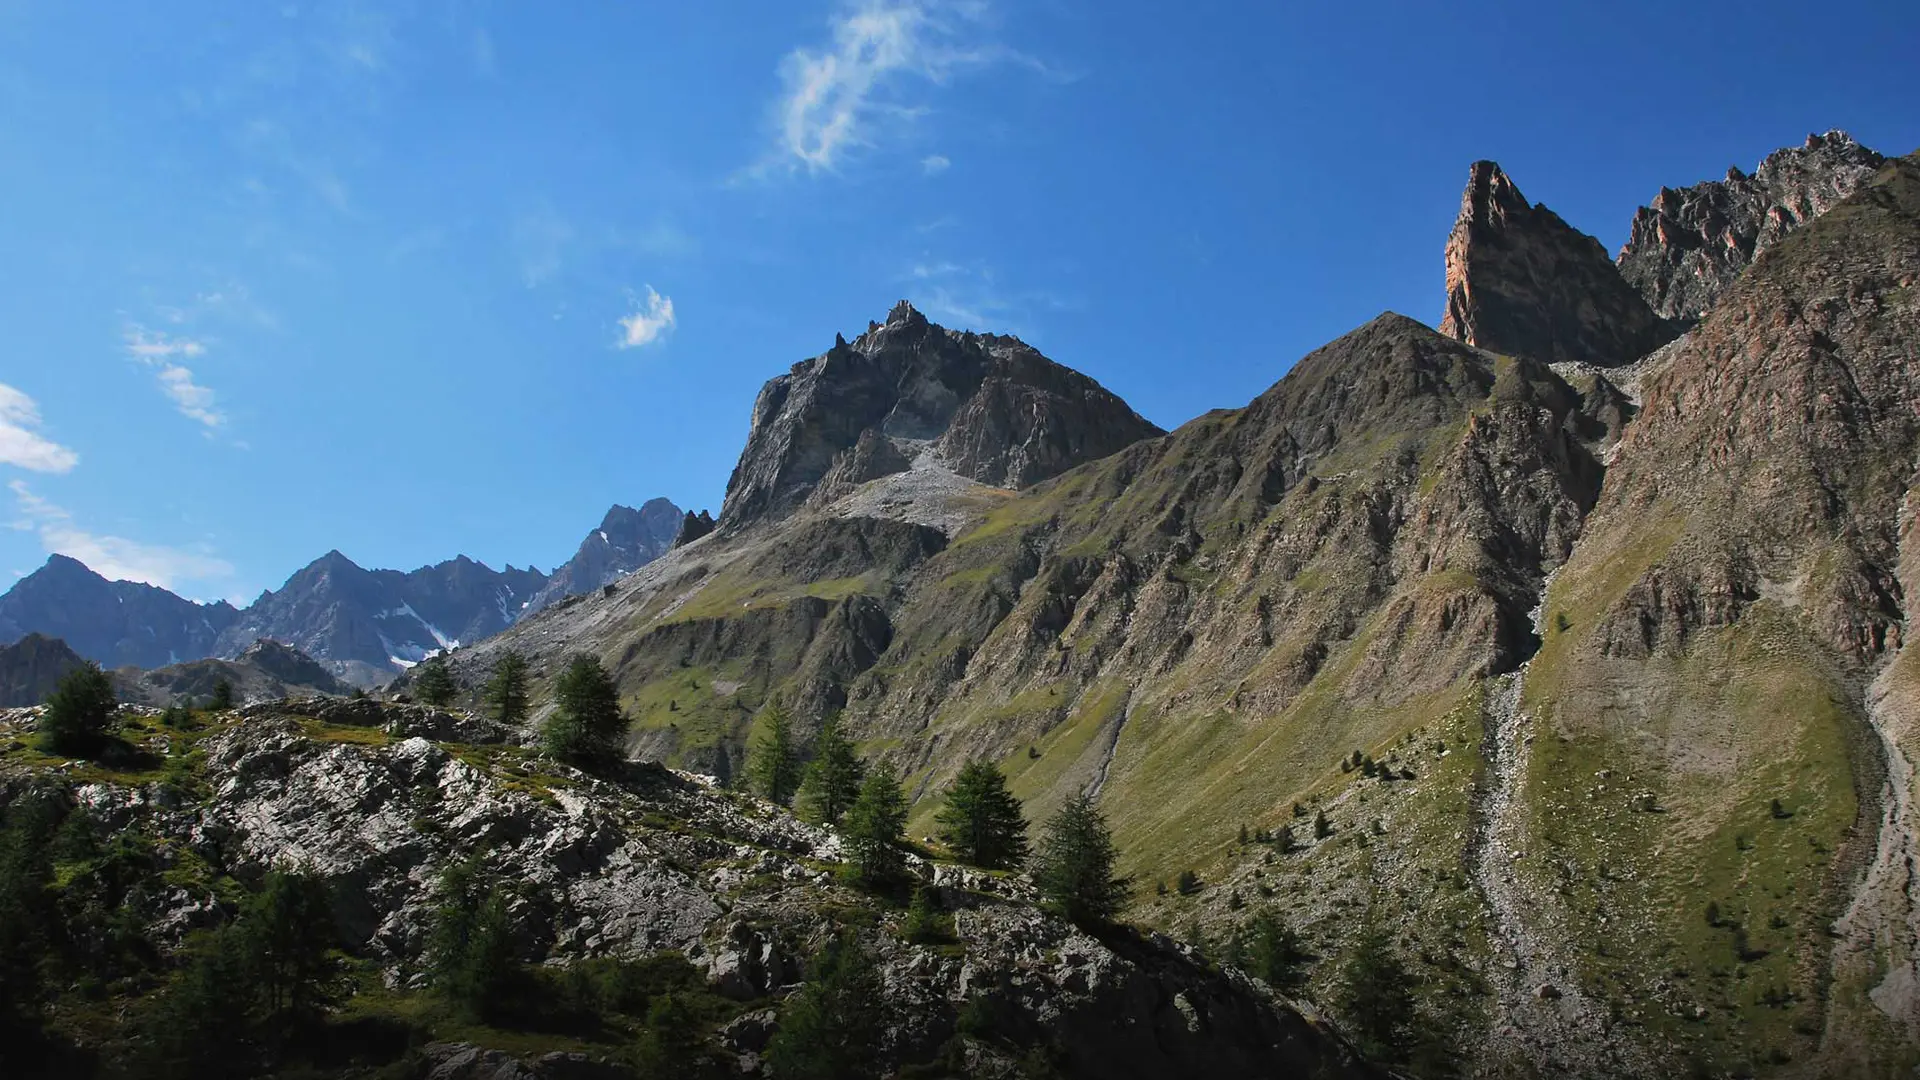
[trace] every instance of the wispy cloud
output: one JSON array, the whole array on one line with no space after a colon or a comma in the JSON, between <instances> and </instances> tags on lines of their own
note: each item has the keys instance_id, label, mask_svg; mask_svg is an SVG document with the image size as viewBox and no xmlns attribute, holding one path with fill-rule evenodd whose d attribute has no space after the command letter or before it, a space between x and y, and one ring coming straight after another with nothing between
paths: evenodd
<instances>
[{"instance_id":1,"label":"wispy cloud","mask_svg":"<svg viewBox=\"0 0 1920 1080\"><path fill-rule=\"evenodd\" d=\"M161 368L158 377L163 390L181 413L211 429L225 424L226 416L215 408L215 396L213 391L194 382L193 371L182 366L167 363Z\"/></svg>"},{"instance_id":2,"label":"wispy cloud","mask_svg":"<svg viewBox=\"0 0 1920 1080\"><path fill-rule=\"evenodd\" d=\"M109 579L138 581L173 590L182 582L223 581L234 577L233 565L207 552L145 544L119 537L92 533L78 526L71 513L34 493L23 480L10 482L20 517L14 527L37 533L44 551L73 557Z\"/></svg>"},{"instance_id":3,"label":"wispy cloud","mask_svg":"<svg viewBox=\"0 0 1920 1080\"><path fill-rule=\"evenodd\" d=\"M978 40L989 6L981 0L862 0L832 20L832 42L824 47L795 49L783 60L780 71L784 89L775 109L780 159L811 172L835 170L851 148L874 145L882 129L910 125L929 110L906 99L905 89L913 83L945 84L957 71L1003 62L1035 63L1009 48ZM922 168L931 174L951 163L936 154L922 160Z\"/></svg>"},{"instance_id":4,"label":"wispy cloud","mask_svg":"<svg viewBox=\"0 0 1920 1080\"><path fill-rule=\"evenodd\" d=\"M561 271L569 248L576 239L577 232L570 222L551 209L544 207L520 217L512 226L512 245L518 261L523 283L530 289L537 288L551 280Z\"/></svg>"},{"instance_id":5,"label":"wispy cloud","mask_svg":"<svg viewBox=\"0 0 1920 1080\"><path fill-rule=\"evenodd\" d=\"M180 413L205 427L209 433L225 424L227 416L216 407L216 396L213 390L196 382L193 370L178 362L178 358L194 358L206 355L206 345L200 341L149 330L135 326L126 331L126 353L143 365L157 369L156 377L162 391Z\"/></svg>"},{"instance_id":6,"label":"wispy cloud","mask_svg":"<svg viewBox=\"0 0 1920 1080\"><path fill-rule=\"evenodd\" d=\"M0 462L36 472L51 473L66 473L76 466L79 459L76 453L43 437L35 430L42 422L36 401L23 392L6 384L0 384Z\"/></svg>"},{"instance_id":7,"label":"wispy cloud","mask_svg":"<svg viewBox=\"0 0 1920 1080\"><path fill-rule=\"evenodd\" d=\"M647 297L640 309L618 321L624 333L619 347L623 349L642 347L654 342L675 325L675 314L672 298L660 295L649 284L646 288Z\"/></svg>"},{"instance_id":8,"label":"wispy cloud","mask_svg":"<svg viewBox=\"0 0 1920 1080\"><path fill-rule=\"evenodd\" d=\"M950 167L951 163L950 159L943 155L935 154L922 158L921 163L923 174L931 176L942 172Z\"/></svg>"}]
</instances>

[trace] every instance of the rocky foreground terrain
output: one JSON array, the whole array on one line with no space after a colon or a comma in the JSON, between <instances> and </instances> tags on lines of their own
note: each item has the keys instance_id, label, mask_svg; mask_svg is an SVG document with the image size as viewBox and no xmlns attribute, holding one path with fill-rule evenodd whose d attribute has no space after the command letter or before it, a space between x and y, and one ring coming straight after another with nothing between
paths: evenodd
<instances>
[{"instance_id":1,"label":"rocky foreground terrain","mask_svg":"<svg viewBox=\"0 0 1920 1080\"><path fill-rule=\"evenodd\" d=\"M849 929L875 960L883 990L878 1050L889 1071L918 1066L920 1075L1140 1077L1372 1076L1323 1020L1235 971L1216 968L1167 938L1119 929L1096 936L1036 910L1023 880L915 857L912 868L951 912L951 933L934 945L903 941L900 908L836 883L841 840L753 797L714 788L709 779L638 763L597 778L542 758L517 743L518 734L464 714L362 701L267 703L171 729L130 711L124 733L139 757L112 767L50 758L23 742L37 711L0 712L0 804L47 792L113 842L123 872L113 900L162 954L221 921L270 868L300 867L328 883L338 947L352 957L361 988L337 1014L335 1040L357 1040L358 1062L299 1074L460 1078L623 1076L631 1046L618 1039L435 1024L415 1007L443 874L471 859L507 894L515 957L556 971L591 961L684 958L709 1006L693 1038L724 1075L751 1075L821 943ZM110 1072L118 1059L138 1060L137 1024L151 981L131 978L61 997L55 1029L90 1045ZM55 881L90 882L95 864L61 861ZM367 1041L366 1033L399 1025L398 1038Z\"/></svg>"}]
</instances>

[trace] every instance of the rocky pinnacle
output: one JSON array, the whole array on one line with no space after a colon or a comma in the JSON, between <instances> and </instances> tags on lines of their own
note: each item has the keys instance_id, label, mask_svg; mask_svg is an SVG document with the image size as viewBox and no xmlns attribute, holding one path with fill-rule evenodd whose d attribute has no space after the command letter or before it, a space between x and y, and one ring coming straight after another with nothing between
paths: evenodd
<instances>
[{"instance_id":1,"label":"rocky pinnacle","mask_svg":"<svg viewBox=\"0 0 1920 1080\"><path fill-rule=\"evenodd\" d=\"M1459 214L1446 246L1447 309L1440 332L1472 345L1498 353L1528 356L1547 363L1580 362L1606 367L1630 363L1670 340L1675 332L1623 278L1597 240L1574 229L1543 205L1531 204L1495 162L1474 162Z\"/></svg>"}]
</instances>

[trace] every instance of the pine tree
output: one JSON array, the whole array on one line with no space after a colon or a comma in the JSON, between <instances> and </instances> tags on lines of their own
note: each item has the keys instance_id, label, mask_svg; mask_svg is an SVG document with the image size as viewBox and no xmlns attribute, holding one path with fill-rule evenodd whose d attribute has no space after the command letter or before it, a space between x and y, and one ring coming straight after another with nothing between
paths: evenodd
<instances>
[{"instance_id":1,"label":"pine tree","mask_svg":"<svg viewBox=\"0 0 1920 1080\"><path fill-rule=\"evenodd\" d=\"M505 1010L515 971L512 936L503 893L484 877L476 861L468 860L449 867L442 875L439 890L439 904L427 951L429 986L468 1018L485 1021L498 1017Z\"/></svg>"},{"instance_id":2,"label":"pine tree","mask_svg":"<svg viewBox=\"0 0 1920 1080\"><path fill-rule=\"evenodd\" d=\"M814 746L814 757L807 767L798 791L798 800L804 816L817 824L836 826L858 797L865 769L852 744L840 732L839 717L835 715L828 718Z\"/></svg>"},{"instance_id":3,"label":"pine tree","mask_svg":"<svg viewBox=\"0 0 1920 1080\"><path fill-rule=\"evenodd\" d=\"M452 702L457 690L451 671L447 667L443 657L435 655L422 662L413 673L414 696L424 704L438 708L446 706Z\"/></svg>"},{"instance_id":4,"label":"pine tree","mask_svg":"<svg viewBox=\"0 0 1920 1080\"><path fill-rule=\"evenodd\" d=\"M1068 801L1050 820L1036 856L1033 877L1047 907L1079 924L1096 924L1110 921L1124 908L1131 882L1114 873L1118 852L1104 818L1089 797L1083 794Z\"/></svg>"},{"instance_id":5,"label":"pine tree","mask_svg":"<svg viewBox=\"0 0 1920 1080\"><path fill-rule=\"evenodd\" d=\"M949 940L952 935L951 921L943 912L933 890L924 886L916 889L902 925L902 935L908 942L916 944L936 944Z\"/></svg>"},{"instance_id":6,"label":"pine tree","mask_svg":"<svg viewBox=\"0 0 1920 1080\"><path fill-rule=\"evenodd\" d=\"M1404 1052L1414 1021L1413 975L1399 955L1386 928L1369 913L1341 968L1335 1003L1364 1054L1382 1060L1398 1060Z\"/></svg>"},{"instance_id":7,"label":"pine tree","mask_svg":"<svg viewBox=\"0 0 1920 1080\"><path fill-rule=\"evenodd\" d=\"M497 660L485 689L485 699L496 720L503 724L514 724L526 719L529 706L528 669L526 661L519 653L508 651Z\"/></svg>"},{"instance_id":8,"label":"pine tree","mask_svg":"<svg viewBox=\"0 0 1920 1080\"><path fill-rule=\"evenodd\" d=\"M1323 811L1317 811L1314 818L1313 831L1316 839L1323 839L1332 835L1334 831L1330 822Z\"/></svg>"},{"instance_id":9,"label":"pine tree","mask_svg":"<svg viewBox=\"0 0 1920 1080\"><path fill-rule=\"evenodd\" d=\"M1305 967L1312 958L1305 950L1298 934L1289 927L1269 908L1261 908L1248 923L1245 936L1244 966L1248 973L1263 980L1282 993L1296 993L1304 987L1306 980Z\"/></svg>"},{"instance_id":10,"label":"pine tree","mask_svg":"<svg viewBox=\"0 0 1920 1080\"><path fill-rule=\"evenodd\" d=\"M337 966L330 952L337 940L331 899L324 880L310 874L275 870L268 873L261 891L249 898L235 930L242 935L249 967L269 1017L312 1018L335 999Z\"/></svg>"},{"instance_id":11,"label":"pine tree","mask_svg":"<svg viewBox=\"0 0 1920 1080\"><path fill-rule=\"evenodd\" d=\"M602 764L617 759L621 753L620 741L626 730L627 720L620 707L618 690L611 676L596 657L583 654L574 656L554 686L556 708L543 724L542 744L550 755L584 765Z\"/></svg>"},{"instance_id":12,"label":"pine tree","mask_svg":"<svg viewBox=\"0 0 1920 1080\"><path fill-rule=\"evenodd\" d=\"M985 761L971 761L964 765L947 793L946 802L937 817L941 839L965 862L988 869L1009 869L1022 863L1028 855L1027 825L1019 800L1012 795L998 766Z\"/></svg>"},{"instance_id":13,"label":"pine tree","mask_svg":"<svg viewBox=\"0 0 1920 1080\"><path fill-rule=\"evenodd\" d=\"M884 1018L880 1011L882 986L872 960L849 932L828 945L810 965L805 986L782 1006L778 1029L767 1048L766 1063L781 1080L855 1080L879 1075L876 1050Z\"/></svg>"},{"instance_id":14,"label":"pine tree","mask_svg":"<svg viewBox=\"0 0 1920 1080\"><path fill-rule=\"evenodd\" d=\"M880 764L872 768L861 786L858 798L848 810L842 830L852 852L847 875L856 883L868 889L886 888L904 877L905 863L902 846L907 815L907 804L896 775L890 767Z\"/></svg>"},{"instance_id":15,"label":"pine tree","mask_svg":"<svg viewBox=\"0 0 1920 1080\"><path fill-rule=\"evenodd\" d=\"M51 754L69 757L88 757L100 752L107 743L117 702L111 679L96 665L89 663L68 673L48 699L37 726L41 748Z\"/></svg>"},{"instance_id":16,"label":"pine tree","mask_svg":"<svg viewBox=\"0 0 1920 1080\"><path fill-rule=\"evenodd\" d=\"M748 768L749 777L754 789L770 800L781 805L790 804L800 781L800 766L794 749L790 718L781 703L773 702L766 707L763 733L754 744Z\"/></svg>"}]
</instances>

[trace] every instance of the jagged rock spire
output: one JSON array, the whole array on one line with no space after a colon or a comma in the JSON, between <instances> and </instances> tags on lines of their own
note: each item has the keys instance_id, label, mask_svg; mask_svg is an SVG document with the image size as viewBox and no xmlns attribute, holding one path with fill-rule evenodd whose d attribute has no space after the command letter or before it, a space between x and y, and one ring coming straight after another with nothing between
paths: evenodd
<instances>
[{"instance_id":1,"label":"jagged rock spire","mask_svg":"<svg viewBox=\"0 0 1920 1080\"><path fill-rule=\"evenodd\" d=\"M1574 229L1543 205L1531 204L1495 162L1474 162L1456 223L1446 246L1447 311L1440 328L1448 336L1494 352L1527 356L1546 362L1579 361L1606 367L1632 362L1674 337L1674 332L1620 274L1597 240Z\"/></svg>"}]
</instances>

